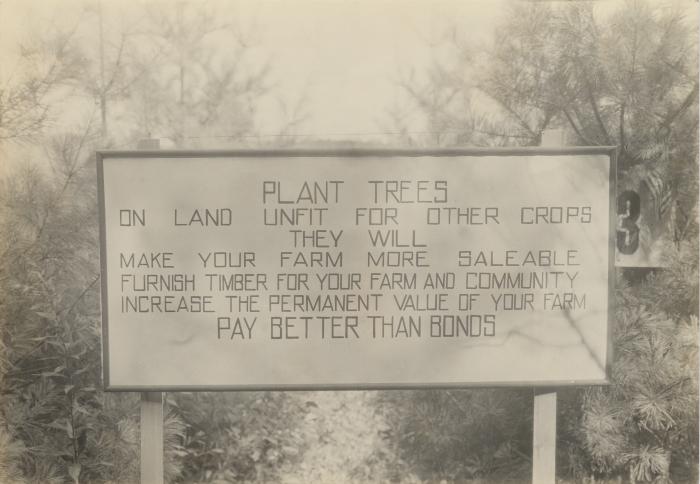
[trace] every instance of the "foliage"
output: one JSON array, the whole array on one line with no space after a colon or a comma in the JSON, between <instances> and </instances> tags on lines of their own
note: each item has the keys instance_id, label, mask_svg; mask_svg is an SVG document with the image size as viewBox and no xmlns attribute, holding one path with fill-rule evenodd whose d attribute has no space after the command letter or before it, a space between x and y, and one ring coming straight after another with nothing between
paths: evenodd
<instances>
[{"instance_id":1,"label":"foliage","mask_svg":"<svg viewBox=\"0 0 700 484\"><path fill-rule=\"evenodd\" d=\"M488 478L503 481L521 478L529 473L529 457L531 450L532 402L532 390L470 390L466 391L454 390L411 391L383 392L379 400L384 408L388 427L385 438L397 446L398 456L403 466L401 473L412 473L422 480L435 481L445 479L452 482L470 479Z\"/></svg>"},{"instance_id":2,"label":"foliage","mask_svg":"<svg viewBox=\"0 0 700 484\"><path fill-rule=\"evenodd\" d=\"M296 424L305 414L305 406L292 395L280 392L251 393L178 393L170 396L170 402L176 413L187 425L180 454L183 460L182 481L189 482L273 481L277 476L280 470L299 460L304 450L304 444Z\"/></svg>"},{"instance_id":3,"label":"foliage","mask_svg":"<svg viewBox=\"0 0 700 484\"><path fill-rule=\"evenodd\" d=\"M697 478L698 433L697 316L687 314L674 318L658 309L658 301L641 298L636 289L621 281L614 333L615 360L612 371L613 385L607 388L596 388L578 392L580 408L568 409L565 434L576 437L564 445L563 467L569 466L573 475L624 476L633 481L653 481L695 482ZM656 284L656 278L651 278L642 285Z\"/></svg>"},{"instance_id":4,"label":"foliage","mask_svg":"<svg viewBox=\"0 0 700 484\"><path fill-rule=\"evenodd\" d=\"M680 6L653 5L643 0L630 0L606 15L592 2L572 2L556 5L546 2L513 4L496 30L493 45L480 57L474 45L452 31L448 37L448 60L436 61L421 80L417 75L405 76L401 84L412 105L422 113L428 131L436 134L426 141L432 145L539 145L543 130L557 127L567 129L570 143L584 145L617 145L619 166L625 178L646 179L664 188L658 200L672 200L673 210L668 214L677 240L690 239L695 226L698 171L697 154L698 102L696 22ZM400 116L391 116L400 125Z\"/></svg>"},{"instance_id":5,"label":"foliage","mask_svg":"<svg viewBox=\"0 0 700 484\"><path fill-rule=\"evenodd\" d=\"M507 42L498 44L494 51L496 59L482 84L485 92L500 103L512 118L522 120L514 125L517 133L530 135L532 144L538 144L542 129L560 126L568 129L572 144L595 145L617 145L620 180L645 181L659 188L654 195L659 209L672 227L676 240L689 239L698 188L697 139L698 112L697 101L698 85L697 43L692 29L698 27L677 8L654 8L645 1L629 1L607 17L596 15L593 4L579 3L559 9L540 4L530 8L517 8L505 26L514 33Z\"/></svg>"},{"instance_id":6,"label":"foliage","mask_svg":"<svg viewBox=\"0 0 700 484\"><path fill-rule=\"evenodd\" d=\"M49 144L46 153L52 171L45 173L29 162L15 177L4 181L2 193L3 217L2 265L0 269L0 291L3 295L0 328L5 349L4 353L6 369L2 378L4 432L13 443L26 449L17 465L26 480L40 482L57 482L87 480L121 480L133 478L137 460L133 436L133 405L116 405L100 391L100 358L96 215L94 208L95 191L91 159L86 154L89 144L89 132L80 136L70 135L57 136Z\"/></svg>"},{"instance_id":7,"label":"foliage","mask_svg":"<svg viewBox=\"0 0 700 484\"><path fill-rule=\"evenodd\" d=\"M74 44L72 31L57 31L53 30L43 37L36 38L19 46L20 54L15 69L21 74L0 76L0 143L9 141L24 142L35 140L38 134L55 120L51 106L55 102L58 91L67 86L76 78L81 60L80 55Z\"/></svg>"}]
</instances>

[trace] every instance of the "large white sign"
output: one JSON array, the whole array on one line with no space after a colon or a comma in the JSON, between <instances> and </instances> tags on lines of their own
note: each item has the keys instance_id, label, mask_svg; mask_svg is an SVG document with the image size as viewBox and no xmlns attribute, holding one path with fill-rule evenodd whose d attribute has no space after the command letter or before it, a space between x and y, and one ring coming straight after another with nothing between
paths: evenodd
<instances>
[{"instance_id":1,"label":"large white sign","mask_svg":"<svg viewBox=\"0 0 700 484\"><path fill-rule=\"evenodd\" d=\"M103 342L105 387L112 390L185 390L237 388L357 388L478 385L552 385L602 383L607 380L610 285L615 221L611 219L611 158L608 152L593 149L551 150L321 153L317 152L106 152L98 154L102 233Z\"/></svg>"}]
</instances>

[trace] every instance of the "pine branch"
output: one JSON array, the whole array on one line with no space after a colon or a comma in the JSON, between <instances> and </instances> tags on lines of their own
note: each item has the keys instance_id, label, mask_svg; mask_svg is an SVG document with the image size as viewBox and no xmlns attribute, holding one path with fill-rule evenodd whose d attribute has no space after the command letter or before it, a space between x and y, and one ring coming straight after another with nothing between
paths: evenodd
<instances>
[{"instance_id":1,"label":"pine branch","mask_svg":"<svg viewBox=\"0 0 700 484\"><path fill-rule=\"evenodd\" d=\"M694 103L698 95L698 81L696 80L693 87L679 107L664 120L656 130L657 135L664 133L668 134L674 121Z\"/></svg>"},{"instance_id":2,"label":"pine branch","mask_svg":"<svg viewBox=\"0 0 700 484\"><path fill-rule=\"evenodd\" d=\"M595 143L591 142L582 132L576 125L575 121L570 114L567 109L563 108L562 107L562 111L567 119L570 125L575 132L578 137L588 145L591 146L595 145Z\"/></svg>"}]
</instances>

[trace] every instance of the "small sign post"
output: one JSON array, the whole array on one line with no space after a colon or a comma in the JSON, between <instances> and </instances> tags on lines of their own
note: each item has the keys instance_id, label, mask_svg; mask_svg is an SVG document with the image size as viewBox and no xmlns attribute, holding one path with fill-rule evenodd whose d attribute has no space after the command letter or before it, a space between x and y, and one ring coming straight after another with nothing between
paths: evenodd
<instances>
[{"instance_id":1,"label":"small sign post","mask_svg":"<svg viewBox=\"0 0 700 484\"><path fill-rule=\"evenodd\" d=\"M534 389L533 431L533 444L532 477L533 484L554 484L556 472L556 441L557 391L550 389Z\"/></svg>"},{"instance_id":2,"label":"small sign post","mask_svg":"<svg viewBox=\"0 0 700 484\"><path fill-rule=\"evenodd\" d=\"M140 456L141 484L162 484L164 480L164 465L163 458L164 454L163 413L163 392L142 392L140 406L140 429L141 451Z\"/></svg>"}]
</instances>

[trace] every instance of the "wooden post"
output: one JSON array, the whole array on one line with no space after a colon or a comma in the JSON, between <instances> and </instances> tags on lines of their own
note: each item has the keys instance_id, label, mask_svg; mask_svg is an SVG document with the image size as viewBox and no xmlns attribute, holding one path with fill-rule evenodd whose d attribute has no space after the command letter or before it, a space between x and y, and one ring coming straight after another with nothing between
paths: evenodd
<instances>
[{"instance_id":1,"label":"wooden post","mask_svg":"<svg viewBox=\"0 0 700 484\"><path fill-rule=\"evenodd\" d=\"M534 389L533 438L532 484L555 484L556 466L556 428L557 406L557 392L550 389Z\"/></svg>"},{"instance_id":2,"label":"wooden post","mask_svg":"<svg viewBox=\"0 0 700 484\"><path fill-rule=\"evenodd\" d=\"M164 465L163 458L164 454L163 415L163 394L159 392L142 392L140 407L140 425L141 445L140 460L141 484L162 484L164 480Z\"/></svg>"},{"instance_id":3,"label":"wooden post","mask_svg":"<svg viewBox=\"0 0 700 484\"><path fill-rule=\"evenodd\" d=\"M142 392L140 406L140 443L141 447L140 458L140 484L164 484L164 437L163 426L164 422L163 407L163 392ZM158 139L141 139L137 145L137 149L160 149L160 143Z\"/></svg>"},{"instance_id":4,"label":"wooden post","mask_svg":"<svg viewBox=\"0 0 700 484\"><path fill-rule=\"evenodd\" d=\"M557 409L557 393L555 389L546 389L536 388L533 393L534 397L533 416L533 444L532 477L533 484L555 484L556 478L556 431ZM560 129L551 129L543 131L540 145L552 147L563 146L565 142L565 132Z\"/></svg>"}]
</instances>

